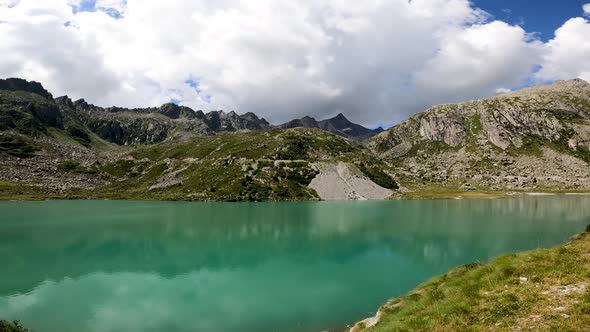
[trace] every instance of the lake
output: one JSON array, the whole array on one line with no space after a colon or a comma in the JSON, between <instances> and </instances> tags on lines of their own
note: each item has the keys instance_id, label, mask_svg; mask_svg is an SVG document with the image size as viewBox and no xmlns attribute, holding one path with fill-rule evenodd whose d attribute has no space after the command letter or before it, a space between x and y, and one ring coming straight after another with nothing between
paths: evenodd
<instances>
[{"instance_id":1,"label":"lake","mask_svg":"<svg viewBox=\"0 0 590 332\"><path fill-rule=\"evenodd\" d=\"M590 196L548 196L490 200L451 200L429 201L260 203L212 203L89 201L0 202L0 319L20 319L25 326L38 332L67 331L306 331L338 330L353 322L372 315L388 299L403 294L421 283L458 265L490 259L504 253L558 245L590 224Z\"/></svg>"}]
</instances>

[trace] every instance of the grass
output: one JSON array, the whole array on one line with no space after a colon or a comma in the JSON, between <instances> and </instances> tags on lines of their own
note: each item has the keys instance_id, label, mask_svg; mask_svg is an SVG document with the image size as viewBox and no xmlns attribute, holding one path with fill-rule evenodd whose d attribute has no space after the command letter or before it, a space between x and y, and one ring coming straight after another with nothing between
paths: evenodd
<instances>
[{"instance_id":1,"label":"grass","mask_svg":"<svg viewBox=\"0 0 590 332\"><path fill-rule=\"evenodd\" d=\"M503 191L480 190L474 191L468 191L460 189L458 186L447 186L449 187L442 186L428 185L417 188L413 191L402 194L400 198L409 200L416 199L467 199L490 198L505 198L512 197L511 195Z\"/></svg>"},{"instance_id":2,"label":"grass","mask_svg":"<svg viewBox=\"0 0 590 332\"><path fill-rule=\"evenodd\" d=\"M546 331L590 331L590 224L586 232L579 235L566 244L552 249L541 249L519 254L510 254L502 256L486 264L469 264L455 269L444 275L436 277L418 287L408 294L393 300L381 307L381 317L377 325L365 329L358 325L352 330L381 331L508 331L523 330Z\"/></svg>"},{"instance_id":3,"label":"grass","mask_svg":"<svg viewBox=\"0 0 590 332\"><path fill-rule=\"evenodd\" d=\"M307 187L317 173L311 163L318 161L341 161L365 163L368 170L383 183L392 187L398 185L381 170L385 166L361 146L356 145L341 137L320 130L299 128L288 130L273 130L200 137L192 141L164 143L151 146L138 147L130 153L134 160L126 159L98 166L97 170L115 178L112 184L93 193L98 198L121 199L211 200L232 201L261 201L314 200L318 199L317 193Z\"/></svg>"},{"instance_id":4,"label":"grass","mask_svg":"<svg viewBox=\"0 0 590 332\"><path fill-rule=\"evenodd\" d=\"M478 136L483 133L483 127L481 121L481 116L479 112L477 112L472 116L471 116L466 119L467 131L466 142L466 146L470 151L474 151L478 148L477 141Z\"/></svg>"},{"instance_id":5,"label":"grass","mask_svg":"<svg viewBox=\"0 0 590 332\"><path fill-rule=\"evenodd\" d=\"M0 181L0 200L41 200L55 198L62 198L54 196L49 193L43 188L35 186L20 183L5 181Z\"/></svg>"}]
</instances>

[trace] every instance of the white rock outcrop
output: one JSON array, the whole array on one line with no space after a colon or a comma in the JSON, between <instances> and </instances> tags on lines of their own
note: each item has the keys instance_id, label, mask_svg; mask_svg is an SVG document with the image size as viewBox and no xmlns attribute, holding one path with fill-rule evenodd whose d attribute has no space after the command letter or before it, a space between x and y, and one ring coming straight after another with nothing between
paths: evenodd
<instances>
[{"instance_id":1,"label":"white rock outcrop","mask_svg":"<svg viewBox=\"0 0 590 332\"><path fill-rule=\"evenodd\" d=\"M337 164L323 163L319 163L315 165L321 172L313 179L309 186L316 191L321 199L330 201L339 200L382 200L386 199L392 195L393 191L379 186L361 173L354 165L341 162Z\"/></svg>"}]
</instances>

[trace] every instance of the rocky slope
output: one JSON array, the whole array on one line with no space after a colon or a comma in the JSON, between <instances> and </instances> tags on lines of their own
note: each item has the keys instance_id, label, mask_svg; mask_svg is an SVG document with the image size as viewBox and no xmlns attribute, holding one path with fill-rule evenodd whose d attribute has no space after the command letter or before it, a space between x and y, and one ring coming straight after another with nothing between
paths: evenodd
<instances>
[{"instance_id":1,"label":"rocky slope","mask_svg":"<svg viewBox=\"0 0 590 332\"><path fill-rule=\"evenodd\" d=\"M334 118L318 121L315 118L307 116L300 119L296 119L278 126L276 127L281 129L298 128L316 128L328 131L340 136L359 141L362 141L370 138L384 131L382 128L373 129L369 129L357 124L351 122L341 113Z\"/></svg>"},{"instance_id":2,"label":"rocky slope","mask_svg":"<svg viewBox=\"0 0 590 332\"><path fill-rule=\"evenodd\" d=\"M480 100L457 104L439 105L412 117L370 140L369 147L396 170L397 176L404 179L408 186L418 190L428 190L433 186L470 190L480 189L497 190L508 189L537 190L554 189L573 190L590 188L590 174L588 166L590 159L590 84L580 79L559 81L552 84L533 87Z\"/></svg>"},{"instance_id":3,"label":"rocky slope","mask_svg":"<svg viewBox=\"0 0 590 332\"><path fill-rule=\"evenodd\" d=\"M393 195L393 190L382 187L374 182L354 166L341 162L337 164L327 163L316 164L319 172L308 186L317 192L318 196L323 200L384 200Z\"/></svg>"}]
</instances>

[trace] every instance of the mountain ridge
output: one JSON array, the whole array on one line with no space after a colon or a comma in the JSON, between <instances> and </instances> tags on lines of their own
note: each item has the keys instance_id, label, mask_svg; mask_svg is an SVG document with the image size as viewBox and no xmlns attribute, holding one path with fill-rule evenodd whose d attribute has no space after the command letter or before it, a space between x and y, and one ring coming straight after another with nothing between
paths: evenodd
<instances>
[{"instance_id":1,"label":"mountain ridge","mask_svg":"<svg viewBox=\"0 0 590 332\"><path fill-rule=\"evenodd\" d=\"M89 198L213 200L300 200L337 198L348 199L381 199L386 192L394 198L502 197L517 192L590 192L590 83L577 79L537 86L464 103L436 105L364 141L359 140L372 130L356 126L342 114L330 119L319 121L311 117L303 117L275 127L254 114L217 111L205 113L171 103L145 109L103 108L89 104L82 99L73 102L68 96L54 98L38 84L16 79L1 83L0 94L0 197L68 197Z\"/></svg>"},{"instance_id":2,"label":"mountain ridge","mask_svg":"<svg viewBox=\"0 0 590 332\"><path fill-rule=\"evenodd\" d=\"M207 135L229 132L264 130L275 128L283 129L299 127L308 128L317 128L331 132L338 135L356 140L365 140L377 134L383 130L371 130L357 124L352 123L341 114L331 119L323 120L319 122L312 118L313 125L308 125L304 122L297 126L271 125L267 120L258 117L255 113L249 112L240 115L234 111L226 112L222 110L216 110L205 113L201 110L196 111L188 107L170 103L166 103L158 107L136 108L126 108L114 106L108 107L102 107L90 104L83 99L71 100L67 95L54 98L39 82L29 81L18 78L9 78L4 80L0 79L0 90L17 92L21 91L33 93L45 98L49 102L53 101L60 107L69 109L72 117L77 114L90 130L97 134L102 138L120 145L155 143L162 141L169 137L169 132L179 128L187 133ZM159 114L167 117L158 119L150 116ZM129 131L129 136L121 133L125 131Z\"/></svg>"},{"instance_id":3,"label":"mountain ridge","mask_svg":"<svg viewBox=\"0 0 590 332\"><path fill-rule=\"evenodd\" d=\"M312 117L306 116L299 119L295 119L275 127L283 129L296 128L317 128L328 131L341 136L356 140L362 141L375 136L384 131L384 129L380 127L375 129L369 129L357 124L351 122L341 113L332 118L319 121Z\"/></svg>"}]
</instances>

